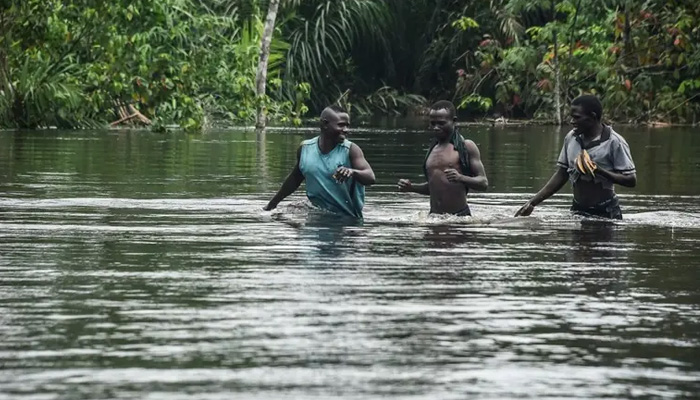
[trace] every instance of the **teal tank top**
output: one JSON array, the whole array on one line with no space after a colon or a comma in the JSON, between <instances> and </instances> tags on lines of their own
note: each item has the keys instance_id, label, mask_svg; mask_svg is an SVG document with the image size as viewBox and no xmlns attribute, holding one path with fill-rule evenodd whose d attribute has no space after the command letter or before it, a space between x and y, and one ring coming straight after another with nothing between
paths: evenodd
<instances>
[{"instance_id":1,"label":"teal tank top","mask_svg":"<svg viewBox=\"0 0 700 400\"><path fill-rule=\"evenodd\" d=\"M323 154L320 150L318 144L319 136L302 142L301 154L299 164L300 169L306 181L306 195L314 206L336 213L347 215L357 218L363 218L362 209L364 205L365 187L352 178L342 183L337 182L332 176L339 166L344 166L348 168L352 168L349 155L352 142L346 139L327 154Z\"/></svg>"}]
</instances>

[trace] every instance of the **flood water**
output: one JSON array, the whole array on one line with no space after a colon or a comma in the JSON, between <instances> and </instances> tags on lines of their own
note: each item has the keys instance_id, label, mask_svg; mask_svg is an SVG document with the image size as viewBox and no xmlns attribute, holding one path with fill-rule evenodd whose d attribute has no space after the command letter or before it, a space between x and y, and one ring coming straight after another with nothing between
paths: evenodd
<instances>
[{"instance_id":1,"label":"flood water","mask_svg":"<svg viewBox=\"0 0 700 400\"><path fill-rule=\"evenodd\" d=\"M629 142L638 171L638 188L618 190L625 220L611 224L569 216L570 185L537 208L531 217L514 219L511 215L551 176L564 134L553 128L463 128L463 134L478 143L490 182L489 192L469 194L474 218L428 216L428 198L395 192L399 177L420 181L427 135L418 129L358 127L350 138L362 147L377 176L378 184L368 189L364 223L351 223L308 209L302 189L271 212L260 211L292 168L298 142L315 134L314 130L271 130L263 136L244 130L216 131L198 135L122 131L72 132L0 132L0 399L316 399L696 398L700 392L700 134L690 129L619 129Z\"/></svg>"}]
</instances>

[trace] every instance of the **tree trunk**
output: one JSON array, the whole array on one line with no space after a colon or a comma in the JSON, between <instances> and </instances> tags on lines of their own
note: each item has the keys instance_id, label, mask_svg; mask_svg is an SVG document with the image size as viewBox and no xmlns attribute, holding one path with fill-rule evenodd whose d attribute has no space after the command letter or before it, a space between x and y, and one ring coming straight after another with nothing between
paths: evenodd
<instances>
[{"instance_id":1,"label":"tree trunk","mask_svg":"<svg viewBox=\"0 0 700 400\"><path fill-rule=\"evenodd\" d=\"M257 169L260 173L262 177L260 181L262 186L261 190L265 191L268 190L268 182L270 182L269 176L269 172L267 156L266 135L266 131L263 127L263 129L256 129L256 137L257 165Z\"/></svg>"},{"instance_id":2,"label":"tree trunk","mask_svg":"<svg viewBox=\"0 0 700 400\"><path fill-rule=\"evenodd\" d=\"M270 0L267 16L265 22L263 34L261 40L259 62L256 77L256 95L258 103L256 126L257 129L263 129L266 125L266 108L264 102L266 91L267 68L268 64L270 49L270 45L274 30L275 21L279 4L279 0Z\"/></svg>"},{"instance_id":3,"label":"tree trunk","mask_svg":"<svg viewBox=\"0 0 700 400\"><path fill-rule=\"evenodd\" d=\"M556 28L553 33L554 58L553 59L554 63L555 83L554 96L555 94L555 121L558 126L562 126L561 109L561 80L559 64L558 49L558 40ZM552 8L552 13L555 14L555 4L554 0L552 0L551 4Z\"/></svg>"},{"instance_id":4,"label":"tree trunk","mask_svg":"<svg viewBox=\"0 0 700 400\"><path fill-rule=\"evenodd\" d=\"M558 46L557 35L555 31L554 35L554 62L555 82L555 86L554 90L555 94L555 120L557 125L560 126L562 125L561 111L561 77L559 65L558 54Z\"/></svg>"}]
</instances>

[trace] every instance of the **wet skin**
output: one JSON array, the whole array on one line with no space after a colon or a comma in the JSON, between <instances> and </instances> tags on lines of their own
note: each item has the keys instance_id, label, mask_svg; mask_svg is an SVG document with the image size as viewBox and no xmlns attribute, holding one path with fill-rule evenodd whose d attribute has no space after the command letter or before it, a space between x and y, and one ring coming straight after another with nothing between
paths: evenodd
<instances>
[{"instance_id":1,"label":"wet skin","mask_svg":"<svg viewBox=\"0 0 700 400\"><path fill-rule=\"evenodd\" d=\"M331 152L334 148L345 141L350 129L350 116L344 112L336 112L329 108L325 108L321 115L321 126L318 144L319 150L324 154ZM351 168L340 166L334 172L332 177L339 182L343 182L351 178L355 178L357 182L365 186L369 186L375 184L375 176L360 147L353 143L349 150ZM285 198L297 190L305 178L300 170L301 146L297 150L297 159L295 165L276 194L263 209L269 211L275 208Z\"/></svg>"},{"instance_id":2,"label":"wet skin","mask_svg":"<svg viewBox=\"0 0 700 400\"><path fill-rule=\"evenodd\" d=\"M427 176L428 184L430 195L430 212L439 214L448 213L453 214L463 210L467 205L466 196L469 190L463 183L459 182L459 178L455 174L459 174L454 168L459 166L459 155L451 143L440 143L434 147L426 162ZM451 173L452 181L448 177L447 172Z\"/></svg>"},{"instance_id":3,"label":"wet skin","mask_svg":"<svg viewBox=\"0 0 700 400\"><path fill-rule=\"evenodd\" d=\"M398 184L399 190L403 192L414 192L430 196L431 213L442 214L455 214L467 208L467 194L470 188L477 190L486 190L488 183L478 148L471 140L464 140L469 156L470 169L475 176L464 176L459 169L459 153L449 141L451 135L455 128L455 119L447 109L430 110L430 124L429 129L437 141L426 161L427 182L422 184L413 184L410 180L401 179Z\"/></svg>"}]
</instances>

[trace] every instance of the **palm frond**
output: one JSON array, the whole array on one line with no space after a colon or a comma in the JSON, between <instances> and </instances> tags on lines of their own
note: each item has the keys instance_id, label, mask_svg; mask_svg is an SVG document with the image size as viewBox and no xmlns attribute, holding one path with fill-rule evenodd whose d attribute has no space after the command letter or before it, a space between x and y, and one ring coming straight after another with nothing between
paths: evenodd
<instances>
[{"instance_id":1,"label":"palm frond","mask_svg":"<svg viewBox=\"0 0 700 400\"><path fill-rule=\"evenodd\" d=\"M319 104L327 101L338 92L330 90L329 80L336 76L347 74L346 67L354 46L359 45L374 48L386 46L386 21L392 18L385 2L374 0L318 0L303 2L299 0L290 0L283 5L287 8L294 7L293 18L283 19L282 29L288 39L289 47L285 75L290 82L309 82L315 88L313 101Z\"/></svg>"}]
</instances>

